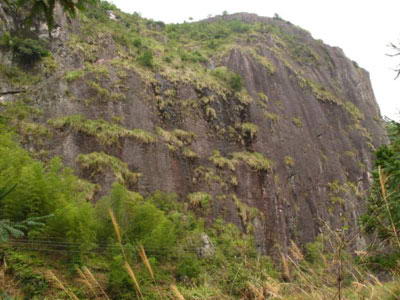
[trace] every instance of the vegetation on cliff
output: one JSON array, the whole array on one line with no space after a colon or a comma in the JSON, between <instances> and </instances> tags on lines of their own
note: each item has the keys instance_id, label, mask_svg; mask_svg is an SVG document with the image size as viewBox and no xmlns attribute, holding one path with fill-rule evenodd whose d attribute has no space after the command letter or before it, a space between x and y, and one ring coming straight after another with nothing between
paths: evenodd
<instances>
[{"instance_id":1,"label":"vegetation on cliff","mask_svg":"<svg viewBox=\"0 0 400 300\"><path fill-rule=\"evenodd\" d=\"M21 1L22 9L42 7L41 17L25 16L38 28L43 17L51 30L55 27L53 15L55 3L60 3L70 16L76 14L77 22L66 22L64 30L68 32L63 48L74 62L66 64L50 38L40 37L26 26L4 33L0 39L0 51L7 53L9 60L0 63L0 79L7 88L0 103L0 296L18 299L203 299L394 299L399 295L398 276L400 213L398 183L399 125L394 123L388 124L393 143L378 149L374 184L368 214L361 218L366 231L388 241L383 247L356 252L351 250L360 232L352 231L345 216L341 215L340 226L334 229L323 219L316 241L300 245L289 239L287 248L271 238L271 257L261 253L256 231L268 221L264 211L239 196L239 181L254 178L260 183L269 174L277 184L282 179L274 171L280 164L291 173L286 183L288 190L296 167L302 161L282 151L282 162L273 160L255 144L267 127L271 135L277 122L282 122L291 130L302 131L308 121L297 114L285 116L282 101L269 97L262 90L250 91L238 70L223 65L227 57L238 55L261 70L259 76L279 77L279 68L285 68L290 75L285 79L314 101L330 106L336 113L345 115L346 135L357 135L374 148L371 134L364 126L365 115L353 102L345 100L337 85L325 86L306 69L315 67L332 68L329 54L323 55L301 39L304 31L277 17L271 23L239 21L228 16L196 23L170 24L143 19L137 14L125 14L104 0L93 4L89 10L77 11L86 1ZM183 195L160 191L138 192L143 170L123 160L124 145L129 144L153 153L165 148L161 161L170 156L194 171L189 178L192 191ZM345 205L347 194L363 197L354 183L334 180L326 186L331 213ZM62 158L53 155L52 148L64 137L96 146L72 158L74 170L64 165ZM134 114L124 112L129 94L139 94L157 119L152 127L146 120L132 127ZM184 117L193 118L207 126L207 138L225 140L229 146L208 149L197 134L182 126ZM51 119L37 102L41 96L49 107L59 99L70 104L80 104L81 111L67 114L62 108ZM39 92L48 80L61 91L58 95ZM256 124L247 116L255 109L261 112ZM236 225L222 220L226 213L233 215ZM346 150L346 159L356 159L356 151ZM191 87L194 92L181 95L183 87ZM117 107L113 115L106 114L106 107ZM91 115L87 111L96 106L101 108ZM270 206L277 216L281 206ZM135 109L142 103L133 102L129 105ZM209 217L216 210L222 217ZM266 187L260 184L261 193L265 193Z\"/></svg>"},{"instance_id":2,"label":"vegetation on cliff","mask_svg":"<svg viewBox=\"0 0 400 300\"><path fill-rule=\"evenodd\" d=\"M269 259L258 255L252 245L252 239L240 232L238 228L219 220L206 229L203 221L192 214L183 203L177 201L176 195L157 192L145 198L138 193L129 191L120 183L115 183L109 194L93 205L86 201L97 190L95 186L78 178L56 158L45 164L33 159L16 141L16 136L3 125L0 143L0 154L1 181L4 187L0 203L2 243L2 256L7 265L2 270L10 281L11 276L21 281L20 288L26 297L42 296L55 297L69 297L63 290L57 290L48 274L39 272L40 267L56 272L69 270L62 280L72 288L74 293L83 298L90 297L90 288L81 288L75 280L79 275L76 268L89 267L96 276L109 278L101 284L112 299L131 299L135 294L129 274L124 269L124 262L129 261L137 275L145 299L157 299L157 286L166 297L170 292L167 285L177 281L185 290L184 295L197 294L201 297L223 294L240 295L247 281L264 280L270 275L278 276ZM99 153L78 157L79 162L96 169L111 158ZM145 248L150 263L156 271L155 284L151 279L140 259L139 244ZM213 249L213 256L201 256L202 242L200 235L209 234ZM112 165L123 183L127 176L124 170L125 166L113 161ZM114 233L110 211L112 211L119 229L120 240ZM33 220L24 226L23 221L44 216L39 227ZM62 259L56 264L53 254ZM254 274L259 267L265 272ZM190 196L196 200L200 194ZM11 282L1 288L11 287ZM4 230L11 231L9 237ZM122 253L118 243L122 245Z\"/></svg>"},{"instance_id":3,"label":"vegetation on cliff","mask_svg":"<svg viewBox=\"0 0 400 300\"><path fill-rule=\"evenodd\" d=\"M5 294L10 293L16 297L76 299L131 299L137 297L147 299L174 298L177 292L185 299L231 299L235 298L254 299L333 299L340 293L342 299L394 299L399 292L397 282L381 283L371 270L381 266L387 270L397 270L396 259L391 258L391 265L386 259L388 255L372 256L366 252L353 256L345 250L353 236L346 236L346 232L335 232L326 227L318 239L302 249L292 242L289 253L275 259L275 265L270 258L257 253L251 237L243 233L235 226L218 219L210 226L190 212L184 202L178 200L176 195L157 192L145 198L137 192L128 191L121 183L115 183L111 191L94 205L85 200L96 190L95 186L78 178L56 158L46 164L33 159L27 151L21 148L14 133L3 125L0 141L0 155L1 181L4 186L0 202L2 238L6 229L12 227L11 235L2 241L2 273L5 279L0 287ZM190 205L205 208L210 200L209 194L198 192L189 195ZM388 213L383 209L377 219L386 223L384 237L394 239L393 246L397 250L396 237L390 226ZM398 227L397 210L393 206L394 225ZM45 217L35 222L23 224L26 219ZM137 281L138 287L133 285L132 271ZM380 157L379 165L388 159ZM131 272L125 271L127 263ZM88 159L78 158L84 163Z\"/></svg>"}]
</instances>

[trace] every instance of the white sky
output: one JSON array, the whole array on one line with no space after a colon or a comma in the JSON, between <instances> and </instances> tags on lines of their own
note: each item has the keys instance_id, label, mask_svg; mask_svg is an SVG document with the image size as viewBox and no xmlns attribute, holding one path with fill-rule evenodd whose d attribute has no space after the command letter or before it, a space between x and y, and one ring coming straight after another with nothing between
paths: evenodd
<instances>
[{"instance_id":1,"label":"white sky","mask_svg":"<svg viewBox=\"0 0 400 300\"><path fill-rule=\"evenodd\" d=\"M188 21L190 16L195 20L199 20L211 15L220 15L225 9L228 13L243 12L255 13L261 16L273 16L276 12L284 19L311 32L314 38L321 39L327 44L340 47L350 59L354 60L362 67L369 71L376 98L380 106L382 114L396 120L400 120L400 79L394 80L395 74L393 70L400 62L400 56L392 59L384 54L390 53L388 43L400 41L400 0L340 0L330 1L324 0L223 0L163 0L109 0L122 10L131 13L136 11L144 17L168 23L178 23Z\"/></svg>"}]
</instances>

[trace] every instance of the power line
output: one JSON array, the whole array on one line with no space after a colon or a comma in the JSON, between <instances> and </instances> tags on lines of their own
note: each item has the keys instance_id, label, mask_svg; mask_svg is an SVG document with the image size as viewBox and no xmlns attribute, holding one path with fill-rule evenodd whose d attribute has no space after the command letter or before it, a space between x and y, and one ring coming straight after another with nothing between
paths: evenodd
<instances>
[{"instance_id":1,"label":"power line","mask_svg":"<svg viewBox=\"0 0 400 300\"><path fill-rule=\"evenodd\" d=\"M23 239L19 240L14 240L2 244L8 247L16 249L36 251L43 252L60 252L75 253L86 254L84 253L103 252L109 250L119 250L121 246L103 244L102 246L97 245L92 248L87 250L79 249L82 245L81 243L73 243L65 242L61 243L50 240L34 240ZM161 247L157 248L145 248L146 253L150 255L164 254L171 249L169 248L163 248ZM197 253L198 249L194 247L188 247L184 249L179 249L178 252L193 253ZM138 246L132 246L133 250L138 250Z\"/></svg>"}]
</instances>

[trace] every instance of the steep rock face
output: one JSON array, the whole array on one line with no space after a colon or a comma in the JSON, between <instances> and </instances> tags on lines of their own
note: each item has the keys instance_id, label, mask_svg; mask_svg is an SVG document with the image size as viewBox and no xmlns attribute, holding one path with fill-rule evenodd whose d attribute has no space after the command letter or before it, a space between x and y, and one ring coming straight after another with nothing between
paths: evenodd
<instances>
[{"instance_id":1,"label":"steep rock face","mask_svg":"<svg viewBox=\"0 0 400 300\"><path fill-rule=\"evenodd\" d=\"M376 103L367 72L345 57L341 49L331 47L313 39L310 34L284 21L247 14L237 14L205 20L204 25L238 20L256 26L257 30L239 34L224 47L220 48L195 67L190 65L176 68L159 63L152 70L134 63L138 54L126 50L110 32L92 30L88 36L82 28L85 23L63 21L59 35L52 43L54 61L40 66L42 78L29 87L31 102L43 112L29 121L45 128L34 139L27 137L26 146L34 151L47 150L47 156L61 155L66 163L76 169L79 175L100 186L90 200L94 201L105 194L115 180L120 180L129 188L145 194L158 190L174 193L210 222L219 216L254 234L257 246L263 253L273 253L275 249L284 248L293 240L302 243L312 241L326 222L335 229L346 225L352 231L357 231L357 220L363 208L363 194L369 186L369 171L372 166L372 149L385 142L379 109ZM240 92L226 85L217 73L232 74L221 66L241 75L244 87ZM163 46L169 42L164 28L153 28L149 35ZM163 59L163 51L155 48L156 59ZM188 54L197 46L187 45ZM123 17L118 17L114 22L123 22Z\"/></svg>"}]
</instances>

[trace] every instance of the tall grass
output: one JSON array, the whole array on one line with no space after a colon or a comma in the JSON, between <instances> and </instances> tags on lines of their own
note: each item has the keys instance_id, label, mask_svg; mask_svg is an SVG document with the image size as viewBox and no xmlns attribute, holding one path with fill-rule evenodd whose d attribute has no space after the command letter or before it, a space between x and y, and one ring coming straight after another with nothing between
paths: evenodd
<instances>
[{"instance_id":1,"label":"tall grass","mask_svg":"<svg viewBox=\"0 0 400 300\"><path fill-rule=\"evenodd\" d=\"M100 283L97 281L95 277L92 273L88 268L84 266L82 269L83 269L83 274L86 275L85 278L88 278L88 282L92 285L90 286L97 286L101 293L106 299L110 299L106 292L105 291L102 287Z\"/></svg>"},{"instance_id":2,"label":"tall grass","mask_svg":"<svg viewBox=\"0 0 400 300\"><path fill-rule=\"evenodd\" d=\"M399 247L400 250L400 238L394 221L393 218L389 205L388 197L390 196L387 191L386 189L386 185L388 180L388 176L383 172L381 166L379 166L378 169L379 180L382 198L384 200L385 206L390 222L391 229L398 247Z\"/></svg>"},{"instance_id":3,"label":"tall grass","mask_svg":"<svg viewBox=\"0 0 400 300\"><path fill-rule=\"evenodd\" d=\"M246 291L244 291L242 299L289 299L304 300L308 299L325 300L337 299L342 300L359 299L372 300L385 299L389 300L400 299L400 280L395 278L388 282L383 282L363 265L364 257L358 257L357 262L353 254L346 252L359 233L349 234L341 230L333 230L325 223L324 230L324 235L305 252L292 241L287 253L281 253L281 279L270 278L265 282L248 282ZM359 251L365 255L366 251Z\"/></svg>"},{"instance_id":4,"label":"tall grass","mask_svg":"<svg viewBox=\"0 0 400 300\"><path fill-rule=\"evenodd\" d=\"M133 285L138 297L141 299L145 299L142 292L137 276L133 270L128 260L122 241L122 236L121 232L120 227L114 214L110 208L109 213L117 239L119 245L124 258L124 267L132 281ZM153 281L155 287L159 296L159 300L164 298L160 290L160 288L156 281L154 271L148 258L145 250L143 246L139 244L139 255L145 267ZM171 286L172 292L180 299L184 299L175 286ZM176 295L180 295L179 297Z\"/></svg>"},{"instance_id":5,"label":"tall grass","mask_svg":"<svg viewBox=\"0 0 400 300\"><path fill-rule=\"evenodd\" d=\"M97 296L96 288L92 285L89 279L85 274L80 268L77 268L77 272L81 279L80 281L86 285L89 289L91 293L91 295L92 293L95 299Z\"/></svg>"},{"instance_id":6,"label":"tall grass","mask_svg":"<svg viewBox=\"0 0 400 300\"><path fill-rule=\"evenodd\" d=\"M176 286L177 285L171 285L171 289L177 300L185 300L184 296L182 295Z\"/></svg>"},{"instance_id":7,"label":"tall grass","mask_svg":"<svg viewBox=\"0 0 400 300\"><path fill-rule=\"evenodd\" d=\"M66 287L60 279L50 270L48 272L48 276L52 281L56 283L56 285L66 293L70 299L76 300L80 300L79 299L70 289Z\"/></svg>"},{"instance_id":8,"label":"tall grass","mask_svg":"<svg viewBox=\"0 0 400 300\"><path fill-rule=\"evenodd\" d=\"M119 245L124 258L124 266L127 272L133 283L135 291L140 299L144 299L143 296L139 283L135 274L133 270L128 261L128 260L124 247L122 243L122 236L121 232L120 227L114 214L112 210L110 209L109 208L109 213L117 239Z\"/></svg>"}]
</instances>

